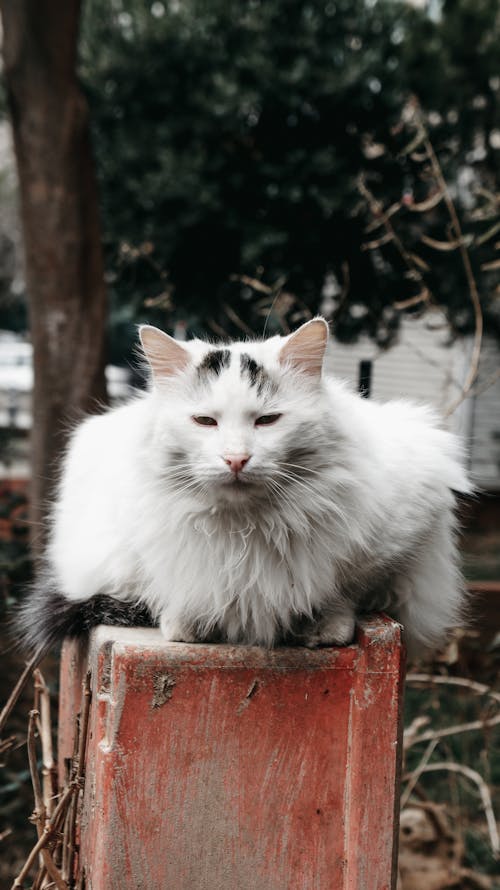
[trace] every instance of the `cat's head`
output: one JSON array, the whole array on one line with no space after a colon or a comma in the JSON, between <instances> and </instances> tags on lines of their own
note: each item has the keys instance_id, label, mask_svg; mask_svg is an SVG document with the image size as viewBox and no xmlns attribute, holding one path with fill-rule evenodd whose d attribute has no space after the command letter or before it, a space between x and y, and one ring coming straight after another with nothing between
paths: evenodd
<instances>
[{"instance_id":1,"label":"cat's head","mask_svg":"<svg viewBox=\"0 0 500 890\"><path fill-rule=\"evenodd\" d=\"M144 326L140 329L141 343L152 373L152 401L155 414L153 447L164 479L172 488L189 493L207 505L223 502L241 505L261 497L290 497L290 490L295 487L297 497L317 472L324 455L321 373L329 326L322 318L315 318L287 337L274 337L264 341L237 342L225 345L210 345L199 340L179 342L154 327Z\"/></svg>"}]
</instances>

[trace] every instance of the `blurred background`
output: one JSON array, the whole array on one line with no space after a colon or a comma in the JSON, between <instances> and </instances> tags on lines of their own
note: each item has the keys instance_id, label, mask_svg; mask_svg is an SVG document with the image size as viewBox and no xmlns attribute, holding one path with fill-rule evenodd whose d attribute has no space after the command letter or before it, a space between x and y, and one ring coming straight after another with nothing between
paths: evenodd
<instances>
[{"instance_id":1,"label":"blurred background","mask_svg":"<svg viewBox=\"0 0 500 890\"><path fill-rule=\"evenodd\" d=\"M248 0L238 3L216 0L1 0L3 54L0 102L0 606L4 616L22 593L43 543L46 506L68 428L82 413L117 404L143 383L134 354L137 323L154 323L181 339L197 335L215 340L287 332L319 311L332 322L327 370L346 378L368 398L409 397L434 404L448 426L467 440L469 466L480 493L462 509L464 567L474 595L473 626L458 637L428 670L443 676L468 677L487 685L498 683L500 602L500 12L497 0ZM402 890L493 886L498 864L479 789L462 774L423 772L407 804L401 847L417 857L401 869ZM7 753L0 802L0 876L11 879L34 830L25 824L30 805L22 741ZM438 727L491 716L488 696L480 701L455 687L418 685L408 693L408 726L423 713ZM499 734L485 725L480 731L447 735L429 755L429 764L446 760L473 765L494 798L500 784ZM433 834L436 857L442 838L433 806L440 806L458 836L455 858L432 883L418 883L418 853ZM13 651L4 654L0 691L5 699L21 662ZM415 771L426 749L416 743L408 754L408 772ZM29 702L25 701L12 729L21 740Z\"/></svg>"}]
</instances>

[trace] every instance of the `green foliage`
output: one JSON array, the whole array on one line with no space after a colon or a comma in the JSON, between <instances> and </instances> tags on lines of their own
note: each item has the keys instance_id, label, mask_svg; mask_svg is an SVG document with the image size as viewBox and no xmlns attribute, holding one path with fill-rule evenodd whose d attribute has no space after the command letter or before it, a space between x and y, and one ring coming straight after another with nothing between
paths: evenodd
<instances>
[{"instance_id":1,"label":"green foliage","mask_svg":"<svg viewBox=\"0 0 500 890\"><path fill-rule=\"evenodd\" d=\"M466 163L473 170L476 184L489 183L499 163L488 137L499 125L498 105L500 46L496 5L492 0L455 0L444 5L442 18L431 19L426 13L398 0L337 0L333 2L273 0L229 4L220 0L191 0L145 3L134 0L87 0L81 40L81 75L89 97L102 198L108 274L113 310L115 349L119 351L129 335L132 321L148 318L170 328L181 318L192 331L223 329L232 334L245 325L261 331L270 300L233 276L249 275L272 286L281 281L297 300L287 303L293 317L306 308L317 311L328 272L350 293L336 314L337 334L350 339L364 329L383 342L389 339L399 319L391 304L416 292L396 257L362 250L368 218L356 184L363 170L386 205L407 191L426 192L410 159L399 154L407 135L398 125L406 98L414 90L434 115L433 138L451 182ZM441 256L431 283L435 299L448 305L460 329L470 325L468 297L457 252L443 269ZM401 222L406 237L419 238L414 216ZM430 228L444 240L440 219L433 219ZM370 150L375 143L385 148L376 158ZM236 310L238 317L227 318L226 303ZM270 329L279 323L278 311L271 316ZM353 304L364 307L365 312L350 312Z\"/></svg>"}]
</instances>

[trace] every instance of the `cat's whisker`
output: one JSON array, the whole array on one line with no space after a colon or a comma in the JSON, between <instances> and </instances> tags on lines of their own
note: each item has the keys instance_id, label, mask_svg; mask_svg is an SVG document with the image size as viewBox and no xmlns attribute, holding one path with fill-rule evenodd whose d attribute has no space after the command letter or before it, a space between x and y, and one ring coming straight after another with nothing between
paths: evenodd
<instances>
[{"instance_id":1,"label":"cat's whisker","mask_svg":"<svg viewBox=\"0 0 500 890\"><path fill-rule=\"evenodd\" d=\"M308 474L322 476L322 471L311 467L307 467L303 466L282 461L280 461L278 465L282 468L289 468L301 470Z\"/></svg>"},{"instance_id":2,"label":"cat's whisker","mask_svg":"<svg viewBox=\"0 0 500 890\"><path fill-rule=\"evenodd\" d=\"M295 502L291 498L288 491L275 479L268 479L268 483L278 496L288 507L294 516L300 516L300 513Z\"/></svg>"},{"instance_id":3,"label":"cat's whisker","mask_svg":"<svg viewBox=\"0 0 500 890\"><path fill-rule=\"evenodd\" d=\"M312 493L324 503L325 512L334 513L342 522L347 529L348 526L348 517L345 511L332 499L330 495L325 496L323 492L312 485L308 485L305 481L299 478L292 478L288 475L283 476L288 482L292 481L292 484L296 485L310 495Z\"/></svg>"},{"instance_id":4,"label":"cat's whisker","mask_svg":"<svg viewBox=\"0 0 500 890\"><path fill-rule=\"evenodd\" d=\"M179 478L168 479L164 480L167 488L180 494L185 493L189 493L193 494L197 492L201 493L204 489L204 483L200 480L183 477L177 477Z\"/></svg>"},{"instance_id":5,"label":"cat's whisker","mask_svg":"<svg viewBox=\"0 0 500 890\"><path fill-rule=\"evenodd\" d=\"M309 493L321 494L321 489L314 485L315 479L310 482L299 477L276 469L275 473L279 478L300 488Z\"/></svg>"}]
</instances>

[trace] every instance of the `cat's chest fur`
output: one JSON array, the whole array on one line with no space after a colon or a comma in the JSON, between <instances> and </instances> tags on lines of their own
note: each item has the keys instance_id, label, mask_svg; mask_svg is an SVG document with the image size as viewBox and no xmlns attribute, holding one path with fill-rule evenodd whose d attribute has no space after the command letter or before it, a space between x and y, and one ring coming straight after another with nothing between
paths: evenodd
<instances>
[{"instance_id":1,"label":"cat's chest fur","mask_svg":"<svg viewBox=\"0 0 500 890\"><path fill-rule=\"evenodd\" d=\"M158 540L148 548L147 559L149 578L148 600L154 602L159 612L166 613L171 621L195 626L198 634L209 636L212 630L218 630L229 640L271 645L280 633L289 629L298 616L310 616L335 589L335 569L331 546L325 549L324 536L331 533L319 516L301 515L291 519L278 510L261 506L243 515L223 508L184 514L162 543Z\"/></svg>"}]
</instances>

